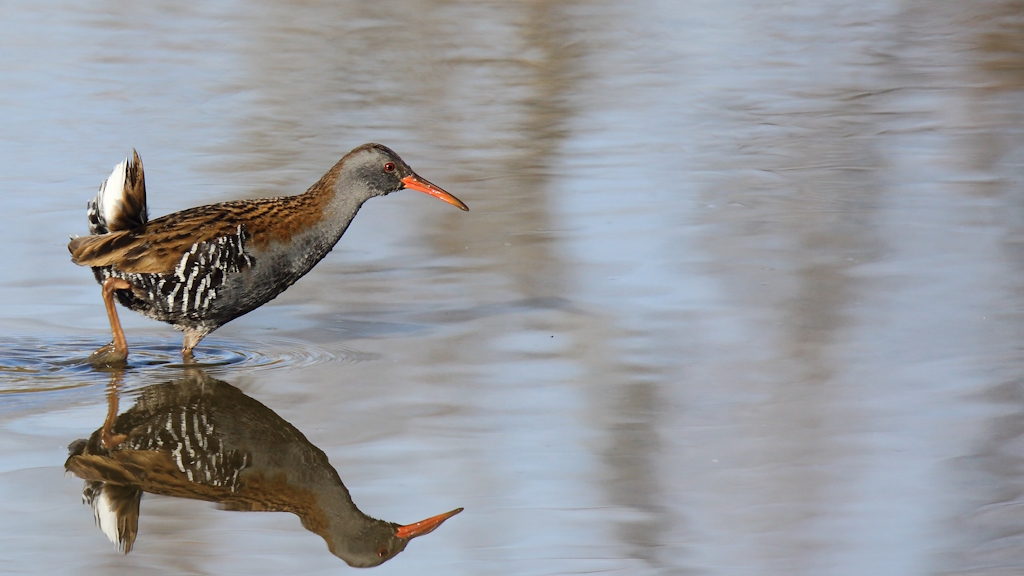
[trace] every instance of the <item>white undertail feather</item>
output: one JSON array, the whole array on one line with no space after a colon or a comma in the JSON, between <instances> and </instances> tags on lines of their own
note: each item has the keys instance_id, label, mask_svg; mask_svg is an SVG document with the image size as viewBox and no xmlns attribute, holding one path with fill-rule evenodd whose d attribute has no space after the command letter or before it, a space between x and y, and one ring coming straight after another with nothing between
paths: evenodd
<instances>
[{"instance_id":1,"label":"white undertail feather","mask_svg":"<svg viewBox=\"0 0 1024 576\"><path fill-rule=\"evenodd\" d=\"M111 173L101 185L96 198L98 206L104 222L112 222L117 219L125 189L128 165L132 160L126 156L125 160L115 166Z\"/></svg>"},{"instance_id":2,"label":"white undertail feather","mask_svg":"<svg viewBox=\"0 0 1024 576\"><path fill-rule=\"evenodd\" d=\"M145 223L147 218L144 177L142 165L137 153L133 149L133 155L126 157L124 161L116 165L108 177L103 181L95 198L88 206L88 215L91 234L99 234L132 228Z\"/></svg>"}]
</instances>

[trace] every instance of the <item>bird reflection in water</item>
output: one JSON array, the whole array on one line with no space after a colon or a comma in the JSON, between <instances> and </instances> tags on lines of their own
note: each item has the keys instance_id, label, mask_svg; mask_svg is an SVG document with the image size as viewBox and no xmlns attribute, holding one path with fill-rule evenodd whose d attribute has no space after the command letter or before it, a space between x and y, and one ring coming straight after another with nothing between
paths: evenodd
<instances>
[{"instance_id":1,"label":"bird reflection in water","mask_svg":"<svg viewBox=\"0 0 1024 576\"><path fill-rule=\"evenodd\" d=\"M406 526L372 518L359 510L324 452L309 442L302 433L271 410L228 383L211 378L197 368L187 368L185 378L143 388L135 406L118 416L117 394L122 372L112 374L107 421L88 438L71 443L65 469L85 480L82 500L91 506L100 529L126 553L130 552L138 531L142 492L217 502L225 509L237 511L282 511L297 514L305 528L323 537L331 552L355 568L380 565L405 549L410 539L430 533L462 507Z\"/></svg>"}]
</instances>

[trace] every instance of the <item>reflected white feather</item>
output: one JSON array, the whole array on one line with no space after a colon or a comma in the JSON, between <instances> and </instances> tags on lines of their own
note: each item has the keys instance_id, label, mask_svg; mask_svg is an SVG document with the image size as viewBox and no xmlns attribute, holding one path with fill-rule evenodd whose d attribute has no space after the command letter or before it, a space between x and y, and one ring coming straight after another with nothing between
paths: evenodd
<instances>
[{"instance_id":1,"label":"reflected white feather","mask_svg":"<svg viewBox=\"0 0 1024 576\"><path fill-rule=\"evenodd\" d=\"M118 550L122 548L121 536L118 532L119 526L115 504L110 498L106 490L103 488L97 498L93 500L92 505L96 522L100 528L112 543L118 546Z\"/></svg>"}]
</instances>

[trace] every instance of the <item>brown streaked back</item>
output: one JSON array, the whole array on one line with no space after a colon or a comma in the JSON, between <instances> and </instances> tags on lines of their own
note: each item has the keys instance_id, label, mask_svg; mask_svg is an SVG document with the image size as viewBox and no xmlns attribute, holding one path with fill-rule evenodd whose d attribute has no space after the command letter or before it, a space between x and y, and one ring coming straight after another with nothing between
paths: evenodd
<instances>
[{"instance_id":1,"label":"brown streaked back","mask_svg":"<svg viewBox=\"0 0 1024 576\"><path fill-rule=\"evenodd\" d=\"M272 241L287 242L293 234L314 224L322 218L328 196L315 193L323 188L321 180L311 189L310 193L294 196L228 202L198 207L174 213L151 221L135 229L71 239L68 246L73 262L79 265L94 267L114 267L122 272L167 274L173 272L183 256L195 244L237 234L239 224L252 237L251 246L257 250L264 249Z\"/></svg>"}]
</instances>

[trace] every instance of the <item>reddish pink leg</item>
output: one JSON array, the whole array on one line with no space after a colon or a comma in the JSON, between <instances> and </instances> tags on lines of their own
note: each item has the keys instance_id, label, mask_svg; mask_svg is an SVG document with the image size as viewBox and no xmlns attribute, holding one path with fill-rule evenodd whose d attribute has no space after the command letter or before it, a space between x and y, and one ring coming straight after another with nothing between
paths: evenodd
<instances>
[{"instance_id":1,"label":"reddish pink leg","mask_svg":"<svg viewBox=\"0 0 1024 576\"><path fill-rule=\"evenodd\" d=\"M114 301L114 290L130 289L131 285L126 280L111 277L102 284L102 294L110 323L113 339L111 343L99 349L89 357L89 363L95 366L106 366L123 365L127 358L128 350L124 334L119 321Z\"/></svg>"}]
</instances>

